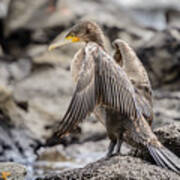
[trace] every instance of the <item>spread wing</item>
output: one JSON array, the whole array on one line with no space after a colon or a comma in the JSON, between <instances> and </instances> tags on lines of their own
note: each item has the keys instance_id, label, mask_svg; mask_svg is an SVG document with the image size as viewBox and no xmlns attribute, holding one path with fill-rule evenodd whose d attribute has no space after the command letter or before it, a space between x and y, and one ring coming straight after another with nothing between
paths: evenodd
<instances>
[{"instance_id":1,"label":"spread wing","mask_svg":"<svg viewBox=\"0 0 180 180\"><path fill-rule=\"evenodd\" d=\"M152 99L152 95L151 94L153 93L149 92L152 90L150 89L144 85L145 86L143 86L136 88L135 86L135 89L136 99L143 115L149 124L152 125L153 117Z\"/></svg>"},{"instance_id":2,"label":"spread wing","mask_svg":"<svg viewBox=\"0 0 180 180\"><path fill-rule=\"evenodd\" d=\"M149 80L148 75L143 65L137 56L135 52L125 41L118 39L116 39L113 43L114 49L115 47L115 52L113 56L117 64L121 66L126 73L131 82L132 83L135 90L136 98L136 100L140 109L147 121L148 121L150 125L153 119L152 100L152 92L151 85Z\"/></svg>"},{"instance_id":3,"label":"spread wing","mask_svg":"<svg viewBox=\"0 0 180 180\"><path fill-rule=\"evenodd\" d=\"M133 117L135 118L137 114L136 104L134 98L134 89L126 74L121 67L120 68L111 57L100 47L94 43L89 43L85 48L85 55L84 60L75 91L67 111L64 117L57 127L57 135L61 136L72 129L76 124L84 119L88 114L92 112L97 105L101 105L115 110L120 112L124 115Z\"/></svg>"},{"instance_id":4,"label":"spread wing","mask_svg":"<svg viewBox=\"0 0 180 180\"><path fill-rule=\"evenodd\" d=\"M94 58L96 65L96 70L95 83L97 84L96 89L96 94L98 98L98 102L107 107L116 110L114 111L118 111L123 115L136 118L137 114L137 107L135 99L135 94L134 89L127 75L121 67L105 52L100 48L99 47L98 54L94 53Z\"/></svg>"},{"instance_id":5,"label":"spread wing","mask_svg":"<svg viewBox=\"0 0 180 180\"><path fill-rule=\"evenodd\" d=\"M94 63L91 57L85 56L83 65L78 77L77 85L69 106L63 118L60 122L56 128L56 135L60 137L71 130L78 123L84 119L87 115L93 111L96 104L95 85L94 81L95 81Z\"/></svg>"}]
</instances>

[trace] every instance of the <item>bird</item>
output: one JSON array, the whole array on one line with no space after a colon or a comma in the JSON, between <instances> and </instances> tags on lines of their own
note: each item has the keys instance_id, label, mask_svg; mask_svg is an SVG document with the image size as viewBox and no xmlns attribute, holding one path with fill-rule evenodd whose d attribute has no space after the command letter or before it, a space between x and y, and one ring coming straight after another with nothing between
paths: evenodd
<instances>
[{"instance_id":1,"label":"bird","mask_svg":"<svg viewBox=\"0 0 180 180\"><path fill-rule=\"evenodd\" d=\"M55 132L56 136L60 138L67 133L90 114L98 108L100 117L104 119L103 121L110 141L107 154L107 157L111 157L116 145L116 150L118 153L123 141L139 149L148 151L156 163L158 165L162 167L167 168L179 174L180 174L180 159L172 152L165 147L161 143L153 132L148 122L145 117L136 97L135 88L123 67L117 63L111 55L107 52L104 41L104 35L100 27L95 22L88 20L83 20L72 27L70 31L66 34L64 42L57 42L50 45L48 50L52 50L54 49L70 43L83 42L85 43L84 47L76 53L71 63L71 70L73 78L76 83L76 86L68 108L63 118L56 127Z\"/></svg>"},{"instance_id":2,"label":"bird","mask_svg":"<svg viewBox=\"0 0 180 180\"><path fill-rule=\"evenodd\" d=\"M145 118L151 127L152 126L153 116L152 90L149 78L147 72L144 67L143 65L137 56L134 50L130 47L126 41L120 39L116 39L112 44L115 50L113 56L114 59L119 66L121 66L128 76L128 77L133 85L134 86L136 99L142 111ZM101 112L104 111L99 107L94 110L94 113L97 119L99 119L104 125L104 119L103 114L105 114ZM117 150L116 149L116 154L121 152L120 151L121 147L121 144Z\"/></svg>"},{"instance_id":3,"label":"bird","mask_svg":"<svg viewBox=\"0 0 180 180\"><path fill-rule=\"evenodd\" d=\"M137 100L143 112L143 114L148 122L150 126L152 126L153 116L153 104L152 89L150 81L147 72L139 58L137 56L135 52L129 45L126 41L120 39L116 39L112 44L115 49L115 51L113 55L114 60L123 68L134 87L136 96L136 100Z\"/></svg>"}]
</instances>

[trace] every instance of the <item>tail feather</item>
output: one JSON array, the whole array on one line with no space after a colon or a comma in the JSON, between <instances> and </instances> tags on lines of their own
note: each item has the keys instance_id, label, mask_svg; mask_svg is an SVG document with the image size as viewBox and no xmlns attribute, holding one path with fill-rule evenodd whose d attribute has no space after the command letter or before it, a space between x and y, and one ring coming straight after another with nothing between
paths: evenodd
<instances>
[{"instance_id":1,"label":"tail feather","mask_svg":"<svg viewBox=\"0 0 180 180\"><path fill-rule=\"evenodd\" d=\"M154 151L153 148L148 148L151 155L155 161L158 166L165 167L165 166L164 162L160 159Z\"/></svg>"},{"instance_id":2,"label":"tail feather","mask_svg":"<svg viewBox=\"0 0 180 180\"><path fill-rule=\"evenodd\" d=\"M166 148L164 147L159 148L152 146L148 146L148 149L151 155L155 161L157 165L161 166L161 167L169 169L179 174L180 174L180 159L174 154Z\"/></svg>"},{"instance_id":3,"label":"tail feather","mask_svg":"<svg viewBox=\"0 0 180 180\"><path fill-rule=\"evenodd\" d=\"M172 162L171 163L175 168L176 166L176 168L180 173L180 160L177 156L167 149L166 148L163 150L161 150L162 154L170 161L168 162Z\"/></svg>"}]
</instances>

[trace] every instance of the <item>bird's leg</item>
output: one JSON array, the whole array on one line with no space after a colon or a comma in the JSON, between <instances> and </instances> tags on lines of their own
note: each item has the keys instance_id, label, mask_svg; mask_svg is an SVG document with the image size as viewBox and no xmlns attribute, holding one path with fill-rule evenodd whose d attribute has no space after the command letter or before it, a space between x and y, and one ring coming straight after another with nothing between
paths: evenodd
<instances>
[{"instance_id":1,"label":"bird's leg","mask_svg":"<svg viewBox=\"0 0 180 180\"><path fill-rule=\"evenodd\" d=\"M123 141L122 138L118 138L117 141L116 149L115 154L120 154L121 146Z\"/></svg>"},{"instance_id":2,"label":"bird's leg","mask_svg":"<svg viewBox=\"0 0 180 180\"><path fill-rule=\"evenodd\" d=\"M114 150L115 144L116 146L116 141L112 140L111 140L109 145L108 150L106 157L106 158L110 158L111 157Z\"/></svg>"}]
</instances>

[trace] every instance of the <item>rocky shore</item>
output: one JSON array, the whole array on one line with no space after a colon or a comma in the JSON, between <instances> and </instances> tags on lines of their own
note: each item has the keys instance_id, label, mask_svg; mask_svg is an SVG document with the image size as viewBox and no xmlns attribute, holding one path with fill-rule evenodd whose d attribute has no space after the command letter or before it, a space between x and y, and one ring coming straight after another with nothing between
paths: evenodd
<instances>
[{"instance_id":1,"label":"rocky shore","mask_svg":"<svg viewBox=\"0 0 180 180\"><path fill-rule=\"evenodd\" d=\"M62 118L71 98L74 87L71 77L70 68L70 62L74 54L82 45L68 47L49 53L47 49L52 40L56 38L62 38L64 32L81 19L86 18L92 19L100 24L107 38L107 48L112 52L111 42L118 37L125 40L134 48L148 71L153 88L154 100L154 116L153 128L163 144L180 156L179 146L180 138L180 37L180 8L178 0L153 2L149 0L145 3L141 0L128 1L108 0L59 0L52 9L50 0L39 0L35 1L21 0L2 0L0 4L0 105L0 171L11 171L10 178L30 180L71 179L171 179L179 179L178 175L154 165L146 154L132 154L132 150L128 145L123 145L123 152L126 156L116 156L107 160L103 159L107 149L108 141L104 127L92 116L86 119L75 132L50 146L46 144L47 140L52 134L52 126ZM6 162L15 162L23 165L19 175L15 176L11 166ZM131 156L126 155L131 152Z\"/></svg>"}]
</instances>

